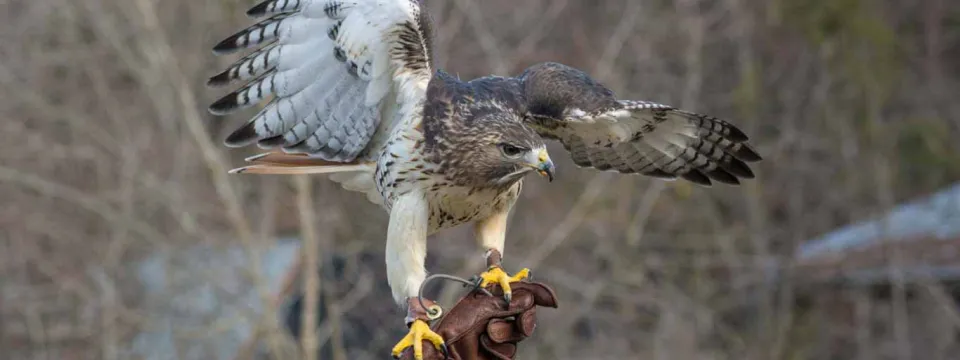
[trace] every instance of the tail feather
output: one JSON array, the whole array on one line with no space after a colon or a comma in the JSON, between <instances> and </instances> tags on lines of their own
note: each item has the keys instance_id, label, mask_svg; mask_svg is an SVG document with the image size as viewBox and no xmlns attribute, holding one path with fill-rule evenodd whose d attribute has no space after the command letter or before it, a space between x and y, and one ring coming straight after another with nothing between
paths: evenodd
<instances>
[{"instance_id":1,"label":"tail feather","mask_svg":"<svg viewBox=\"0 0 960 360\"><path fill-rule=\"evenodd\" d=\"M382 206L382 199L374 181L374 173L376 169L376 162L360 162L342 163L324 160L303 154L296 154L280 152L268 152L246 158L245 161L253 164L247 166L234 169L229 172L233 174L291 175L301 175L328 174L328 178L347 190L363 193L370 202Z\"/></svg>"},{"instance_id":2,"label":"tail feather","mask_svg":"<svg viewBox=\"0 0 960 360\"><path fill-rule=\"evenodd\" d=\"M265 165L252 165L230 170L231 174L261 174L284 175L326 174L350 171L361 171L366 169L366 165L330 166L303 166Z\"/></svg>"},{"instance_id":3,"label":"tail feather","mask_svg":"<svg viewBox=\"0 0 960 360\"><path fill-rule=\"evenodd\" d=\"M230 170L230 173L259 174L281 174L285 175L306 174L327 174L347 172L372 172L375 168L375 163L339 163L311 157L301 154L288 154L276 152L269 152L249 157L244 160L254 164Z\"/></svg>"},{"instance_id":4,"label":"tail feather","mask_svg":"<svg viewBox=\"0 0 960 360\"><path fill-rule=\"evenodd\" d=\"M278 152L268 152L246 158L245 161L257 164L284 166L331 166L350 165L350 163L344 163L334 162L312 157L304 154L290 154Z\"/></svg>"}]
</instances>

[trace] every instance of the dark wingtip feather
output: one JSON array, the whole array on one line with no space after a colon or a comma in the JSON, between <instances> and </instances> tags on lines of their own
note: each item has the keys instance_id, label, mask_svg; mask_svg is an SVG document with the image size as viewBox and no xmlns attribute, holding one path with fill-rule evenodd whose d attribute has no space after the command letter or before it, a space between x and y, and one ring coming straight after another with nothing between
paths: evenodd
<instances>
[{"instance_id":1,"label":"dark wingtip feather","mask_svg":"<svg viewBox=\"0 0 960 360\"><path fill-rule=\"evenodd\" d=\"M246 15L250 17L260 17L266 14L267 9L274 0L265 0L255 5L246 11Z\"/></svg>"},{"instance_id":2,"label":"dark wingtip feather","mask_svg":"<svg viewBox=\"0 0 960 360\"><path fill-rule=\"evenodd\" d=\"M702 186L709 187L713 185L710 179L700 171L696 169L691 169L690 171L682 175L682 178Z\"/></svg>"},{"instance_id":3,"label":"dark wingtip feather","mask_svg":"<svg viewBox=\"0 0 960 360\"><path fill-rule=\"evenodd\" d=\"M219 99L209 106L208 109L209 112L215 115L225 115L230 113L239 108L239 104L237 101L237 94L231 93Z\"/></svg>"},{"instance_id":4,"label":"dark wingtip feather","mask_svg":"<svg viewBox=\"0 0 960 360\"><path fill-rule=\"evenodd\" d=\"M749 140L749 138L743 131L736 127L728 124L728 131L727 138L731 141L740 143L745 142Z\"/></svg>"},{"instance_id":5,"label":"dark wingtip feather","mask_svg":"<svg viewBox=\"0 0 960 360\"><path fill-rule=\"evenodd\" d=\"M237 45L237 39L246 34L244 30L221 41L214 46L212 50L215 55L223 55L232 53L237 51L241 49L241 47Z\"/></svg>"},{"instance_id":6,"label":"dark wingtip feather","mask_svg":"<svg viewBox=\"0 0 960 360\"><path fill-rule=\"evenodd\" d=\"M717 168L713 170L706 173L708 177L712 179L718 181L722 183L733 185L740 185L740 181L735 176L721 168Z\"/></svg>"},{"instance_id":7,"label":"dark wingtip feather","mask_svg":"<svg viewBox=\"0 0 960 360\"><path fill-rule=\"evenodd\" d=\"M721 163L721 167L726 171L737 176L738 177L751 179L755 177L755 175L748 165L744 162L738 159L734 158L728 158L729 160Z\"/></svg>"},{"instance_id":8,"label":"dark wingtip feather","mask_svg":"<svg viewBox=\"0 0 960 360\"><path fill-rule=\"evenodd\" d=\"M220 73L209 78L206 85L210 87L221 87L227 85L231 82L230 70L229 69Z\"/></svg>"},{"instance_id":9,"label":"dark wingtip feather","mask_svg":"<svg viewBox=\"0 0 960 360\"><path fill-rule=\"evenodd\" d=\"M255 122L250 122L232 133L225 139L224 144L229 147L241 147L249 145L257 140L258 135L255 129Z\"/></svg>"},{"instance_id":10,"label":"dark wingtip feather","mask_svg":"<svg viewBox=\"0 0 960 360\"><path fill-rule=\"evenodd\" d=\"M271 148L279 146L285 144L285 139L283 135L279 135L267 138L258 141L258 145L262 147Z\"/></svg>"},{"instance_id":11,"label":"dark wingtip feather","mask_svg":"<svg viewBox=\"0 0 960 360\"><path fill-rule=\"evenodd\" d=\"M665 180L672 180L676 179L676 175L669 173L659 169L655 169L650 171L644 172L642 174L656 178L657 178Z\"/></svg>"},{"instance_id":12,"label":"dark wingtip feather","mask_svg":"<svg viewBox=\"0 0 960 360\"><path fill-rule=\"evenodd\" d=\"M297 143L289 145L283 146L284 152L291 153L309 153L313 151L307 143L308 139L304 139Z\"/></svg>"},{"instance_id":13,"label":"dark wingtip feather","mask_svg":"<svg viewBox=\"0 0 960 360\"><path fill-rule=\"evenodd\" d=\"M740 148L736 150L733 154L738 159L748 162L754 162L761 161L762 157L753 149L749 145L744 143L745 144L741 144Z\"/></svg>"}]
</instances>

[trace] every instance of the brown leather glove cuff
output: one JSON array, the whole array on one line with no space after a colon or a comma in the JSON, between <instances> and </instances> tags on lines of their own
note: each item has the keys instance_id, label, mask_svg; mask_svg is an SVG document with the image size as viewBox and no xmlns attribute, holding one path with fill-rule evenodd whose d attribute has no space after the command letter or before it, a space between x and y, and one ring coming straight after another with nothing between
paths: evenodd
<instances>
[{"instance_id":1,"label":"brown leather glove cuff","mask_svg":"<svg viewBox=\"0 0 960 360\"><path fill-rule=\"evenodd\" d=\"M428 299L423 299L423 306L416 296L407 299L407 314L404 320L406 325L409 327L415 320L421 320L428 323L432 320L428 309L423 307L433 308L437 306L436 302Z\"/></svg>"},{"instance_id":2,"label":"brown leather glove cuff","mask_svg":"<svg viewBox=\"0 0 960 360\"><path fill-rule=\"evenodd\" d=\"M432 329L442 336L448 346L451 360L510 360L515 358L519 343L532 335L536 326L537 307L558 308L556 295L551 288L543 284L523 281L511 284L514 296L512 301L509 305L505 303L499 284L486 287L494 296L487 295L477 290L472 291L464 296L453 306L445 310L444 316L433 324ZM418 312L421 319L429 319L428 312L414 298L408 300L409 307L408 318L416 320ZM440 352L431 346L423 346L424 360L437 360L445 358ZM401 358L405 360L413 360L413 349L407 349ZM425 301L423 305L430 307L435 303Z\"/></svg>"}]
</instances>

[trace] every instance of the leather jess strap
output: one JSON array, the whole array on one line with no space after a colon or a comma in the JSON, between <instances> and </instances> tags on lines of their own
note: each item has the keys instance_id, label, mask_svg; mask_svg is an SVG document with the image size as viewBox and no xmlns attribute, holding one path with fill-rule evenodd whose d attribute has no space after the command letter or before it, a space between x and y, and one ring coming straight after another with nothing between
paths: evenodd
<instances>
[{"instance_id":1,"label":"leather jess strap","mask_svg":"<svg viewBox=\"0 0 960 360\"><path fill-rule=\"evenodd\" d=\"M404 320L406 325L408 326L416 320L421 320L428 323L433 319L431 311L441 311L439 305L435 302L431 300L423 298L422 300L415 297L407 298L407 314Z\"/></svg>"}]
</instances>

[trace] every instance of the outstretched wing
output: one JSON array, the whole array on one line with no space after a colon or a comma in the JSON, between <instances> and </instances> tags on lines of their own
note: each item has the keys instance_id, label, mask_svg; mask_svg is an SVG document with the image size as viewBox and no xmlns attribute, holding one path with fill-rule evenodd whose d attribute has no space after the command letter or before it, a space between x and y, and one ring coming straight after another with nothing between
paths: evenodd
<instances>
[{"instance_id":1,"label":"outstretched wing","mask_svg":"<svg viewBox=\"0 0 960 360\"><path fill-rule=\"evenodd\" d=\"M329 161L342 162L374 158L403 114L423 99L431 74L430 25L417 0L267 0L246 11L249 16L263 20L225 39L214 47L214 53L220 55L248 48L257 49L207 81L209 86L223 86L236 82L244 82L243 86L213 103L209 109L213 114L223 115L255 105L272 96L272 100L248 122L227 137L227 146L238 147L256 143L264 149L281 148L284 152L303 154Z\"/></svg>"},{"instance_id":2,"label":"outstretched wing","mask_svg":"<svg viewBox=\"0 0 960 360\"><path fill-rule=\"evenodd\" d=\"M574 162L580 166L626 173L638 173L665 179L683 178L702 185L711 185L713 180L730 184L739 184L739 178L753 178L754 174L747 163L762 159L747 143L748 137L735 126L717 118L698 114L651 102L618 100L613 93L581 71L561 64L545 63L528 68L520 77L527 106L525 118L542 136L560 141L571 154Z\"/></svg>"}]
</instances>

